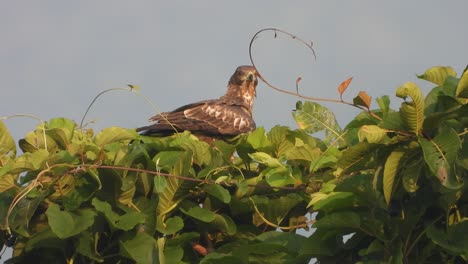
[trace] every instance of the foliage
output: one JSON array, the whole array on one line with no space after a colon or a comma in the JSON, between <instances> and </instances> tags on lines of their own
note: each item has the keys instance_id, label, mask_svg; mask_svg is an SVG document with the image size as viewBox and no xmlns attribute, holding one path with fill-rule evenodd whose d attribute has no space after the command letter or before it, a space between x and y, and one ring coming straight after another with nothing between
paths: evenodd
<instances>
[{"instance_id":1,"label":"foliage","mask_svg":"<svg viewBox=\"0 0 468 264\"><path fill-rule=\"evenodd\" d=\"M425 98L415 83L406 83L397 89L396 95L404 99L398 112L391 109L389 97L377 98L379 109L360 113L341 131L332 112L311 101L299 102L293 115L301 129L293 130L283 126L276 126L267 132L262 128L233 139L214 141L211 145L186 132L167 137L144 137L129 129L110 127L96 133L90 129L82 129L68 119L56 118L41 124L18 142L23 154L17 154L16 146L5 125L0 121L0 219L4 245L14 246L14 256L8 263L306 263L316 257L320 263L457 263L468 258L467 222L468 206L464 183L467 177L468 159L467 127L468 115L466 73L459 79L450 67L434 67L418 77L438 84ZM316 231L308 238L295 233L299 229L309 229L311 222ZM370 98L364 93L355 99L368 110ZM321 131L326 132L324 141L311 135ZM317 212L315 220L306 218L309 212Z\"/></svg>"}]
</instances>

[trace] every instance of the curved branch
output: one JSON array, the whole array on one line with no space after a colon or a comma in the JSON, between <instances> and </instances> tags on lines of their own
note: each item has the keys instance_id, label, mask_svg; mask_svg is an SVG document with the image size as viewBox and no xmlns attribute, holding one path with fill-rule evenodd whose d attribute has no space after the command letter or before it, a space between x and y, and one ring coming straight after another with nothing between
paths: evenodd
<instances>
[{"instance_id":1,"label":"curved branch","mask_svg":"<svg viewBox=\"0 0 468 264\"><path fill-rule=\"evenodd\" d=\"M285 31L275 28L267 28L259 30L257 33L255 33L251 40L249 44L249 57L252 65L257 71L258 78L260 78L266 85L275 90L283 93L295 96L301 98L314 101L320 101L329 102L340 103L355 107L359 109L367 112L373 117L380 120L382 119L370 111L370 109L354 104L350 102L347 102L341 99L340 100L334 99L314 97L308 96L303 95L298 92L298 82L296 82L296 92L293 92L282 89L272 84L263 77L258 69L255 64L253 59L252 50L253 44L260 34L266 31L274 31L275 35L274 36L276 39L278 32L286 35L306 46L312 53L316 60L316 55L313 46L312 42L309 43L300 38L295 35Z\"/></svg>"}]
</instances>

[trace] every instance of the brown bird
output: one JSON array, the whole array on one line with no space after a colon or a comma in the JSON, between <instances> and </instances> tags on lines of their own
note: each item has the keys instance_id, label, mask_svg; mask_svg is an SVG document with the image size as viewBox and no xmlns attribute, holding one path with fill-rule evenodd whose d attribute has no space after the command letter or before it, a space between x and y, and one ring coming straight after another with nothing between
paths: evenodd
<instances>
[{"instance_id":1,"label":"brown bird","mask_svg":"<svg viewBox=\"0 0 468 264\"><path fill-rule=\"evenodd\" d=\"M229 80L226 93L218 99L207 100L182 106L170 112L164 112L148 119L156 123L148 126L137 128L137 132L142 132L143 135L167 135L186 130L188 130L195 134L218 137L227 136L234 136L242 133L246 133L254 130L256 125L252 117L253 104L256 96L256 87L258 83L256 69L252 66L239 66Z\"/></svg>"}]
</instances>

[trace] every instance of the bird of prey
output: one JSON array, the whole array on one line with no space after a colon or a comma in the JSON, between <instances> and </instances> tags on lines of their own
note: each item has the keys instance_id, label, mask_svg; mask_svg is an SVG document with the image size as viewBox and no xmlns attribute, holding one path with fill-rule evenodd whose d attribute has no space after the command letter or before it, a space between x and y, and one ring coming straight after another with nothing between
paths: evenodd
<instances>
[{"instance_id":1,"label":"bird of prey","mask_svg":"<svg viewBox=\"0 0 468 264\"><path fill-rule=\"evenodd\" d=\"M252 114L254 100L256 96L256 87L258 83L256 69L252 66L239 66L229 80L226 93L218 99L206 100L182 106L170 112L164 112L150 118L149 120L156 123L148 126L137 128L137 132L142 132L143 135L167 135L186 130L190 131L194 134L215 137L232 136L253 131L256 127Z\"/></svg>"}]
</instances>

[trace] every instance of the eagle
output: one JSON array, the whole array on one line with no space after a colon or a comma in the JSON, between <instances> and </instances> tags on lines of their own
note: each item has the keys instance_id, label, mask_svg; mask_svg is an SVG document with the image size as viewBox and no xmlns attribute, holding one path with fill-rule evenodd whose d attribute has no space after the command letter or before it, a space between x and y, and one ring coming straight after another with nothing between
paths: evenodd
<instances>
[{"instance_id":1,"label":"eagle","mask_svg":"<svg viewBox=\"0 0 468 264\"><path fill-rule=\"evenodd\" d=\"M234 136L252 131L257 127L252 116L253 105L256 94L256 87L258 83L256 67L245 65L247 66L239 66L229 80L226 93L217 99L206 100L182 106L172 111L158 114L150 118L149 121L156 122L148 126L137 128L137 132L141 132L142 135L168 135L187 130L196 135L212 137L217 137Z\"/></svg>"}]
</instances>

